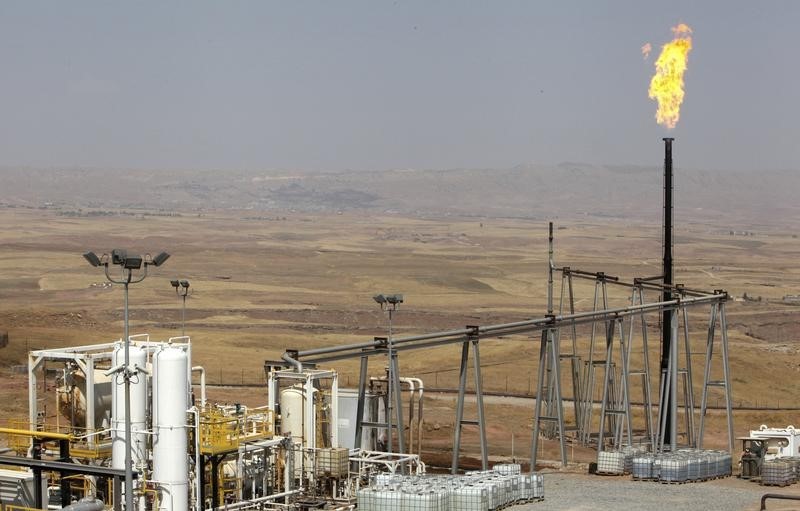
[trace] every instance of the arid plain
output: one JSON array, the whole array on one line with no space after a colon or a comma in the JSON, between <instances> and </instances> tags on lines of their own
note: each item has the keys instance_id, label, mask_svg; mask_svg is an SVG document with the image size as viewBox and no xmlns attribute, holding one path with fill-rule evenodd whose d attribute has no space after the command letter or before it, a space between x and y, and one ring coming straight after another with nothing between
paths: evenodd
<instances>
[{"instance_id":1,"label":"arid plain","mask_svg":"<svg viewBox=\"0 0 800 511\"><path fill-rule=\"evenodd\" d=\"M80 256L86 250L102 252L121 247L140 253L170 251L171 259L130 290L131 334L146 333L158 340L181 334L181 302L168 282L172 278L189 279L192 289L186 304L186 333L192 337L195 363L205 366L210 384L260 383L265 359L275 359L287 348L306 348L367 340L386 333L387 319L370 297L377 292L404 293L405 300L393 323L398 335L541 317L546 312L547 222L537 220L472 217L422 217L403 214L355 212L325 213L226 211L183 212L172 215L153 210L134 210L92 215L88 209L75 216L57 208L8 207L0 210L0 332L8 331L10 343L0 350L2 377L0 417L8 419L26 414L26 374L19 371L28 349L98 343L122 337L122 289L102 285L106 278ZM790 225L739 225L734 230L717 221L683 223L676 229L676 280L696 288L725 290L738 300L728 302L728 313L736 435L764 423L777 426L798 422L800 403L800 307L783 299L800 293L800 243ZM591 218L556 221L555 264L615 275L627 280L660 273L660 227L657 222ZM535 390L538 339L521 337L482 342L484 389L516 398L491 397L487 402L490 453L495 456L528 456L533 401L522 398ZM460 349L455 346L404 354L399 361L404 375L422 377L430 388L453 388L456 383ZM434 460L448 460L452 434L454 395L432 393L425 403L425 454ZM699 402L708 310L690 313L695 399ZM264 387L220 388L212 390L213 399L229 402L264 403ZM719 410L710 411L707 445L724 446L724 426ZM592 307L593 283L579 283L576 289L577 309L586 311ZM355 385L355 364L336 363L344 385ZM651 363L657 359L657 318L651 316ZM610 288L612 305L627 303L629 290ZM468 429L464 438L467 454L477 454L477 437ZM569 456L585 462L590 454L576 447ZM372 363L373 375L381 372L384 362ZM712 393L711 404L722 403L721 394ZM556 277L556 305L560 291L560 276Z\"/></svg>"}]
</instances>

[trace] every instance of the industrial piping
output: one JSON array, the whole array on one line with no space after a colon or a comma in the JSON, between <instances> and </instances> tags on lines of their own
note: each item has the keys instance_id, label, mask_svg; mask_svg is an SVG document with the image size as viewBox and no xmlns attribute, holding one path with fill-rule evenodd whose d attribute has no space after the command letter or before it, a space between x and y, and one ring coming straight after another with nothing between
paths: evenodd
<instances>
[{"instance_id":1,"label":"industrial piping","mask_svg":"<svg viewBox=\"0 0 800 511\"><path fill-rule=\"evenodd\" d=\"M476 333L484 337L495 337L559 327L567 325L587 323L638 314L644 312L669 311L683 307L713 303L728 300L728 294L723 291L716 291L712 294L687 298L674 298L667 302L660 302L570 314L566 314L502 324L483 326L477 329L469 328L405 337L398 337L393 340L394 349L398 351L450 344L467 341ZM282 359L297 370L302 371L302 363L299 358L306 359L306 362L318 363L364 356L363 349L380 349L383 344L377 340L366 342L300 351L289 350L282 355Z\"/></svg>"},{"instance_id":2,"label":"industrial piping","mask_svg":"<svg viewBox=\"0 0 800 511\"><path fill-rule=\"evenodd\" d=\"M207 403L206 390L206 375L205 370L203 366L194 366L191 368L192 372L200 372L201 401L201 408L205 409Z\"/></svg>"}]
</instances>

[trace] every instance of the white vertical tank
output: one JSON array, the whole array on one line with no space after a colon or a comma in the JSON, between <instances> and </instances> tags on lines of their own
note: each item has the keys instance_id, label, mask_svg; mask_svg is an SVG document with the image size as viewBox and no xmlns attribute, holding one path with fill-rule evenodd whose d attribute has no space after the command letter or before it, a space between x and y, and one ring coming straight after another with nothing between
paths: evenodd
<instances>
[{"instance_id":1,"label":"white vertical tank","mask_svg":"<svg viewBox=\"0 0 800 511\"><path fill-rule=\"evenodd\" d=\"M159 509L165 511L188 511L189 503L189 469L187 443L186 411L189 407L188 390L188 356L183 350L167 346L156 353L154 359L155 374L153 400L155 431L153 453L153 478L161 490Z\"/></svg>"},{"instance_id":2,"label":"white vertical tank","mask_svg":"<svg viewBox=\"0 0 800 511\"><path fill-rule=\"evenodd\" d=\"M146 453L146 447L147 435L142 432L146 431L147 375L142 372L132 374L130 386L131 432L132 447L131 456L134 470L144 466L147 458ZM125 469L125 387L123 373L119 372L111 375L112 389L112 467L118 469ZM132 344L129 348L129 357L130 369L134 370L136 366L146 369L146 354L144 350ZM112 367L122 367L124 363L124 346L119 342L112 353Z\"/></svg>"},{"instance_id":3,"label":"white vertical tank","mask_svg":"<svg viewBox=\"0 0 800 511\"><path fill-rule=\"evenodd\" d=\"M280 394L281 424L281 434L284 436L290 435L295 443L304 444L304 414L306 398L304 389L301 383L284 389L283 388Z\"/></svg>"},{"instance_id":4,"label":"white vertical tank","mask_svg":"<svg viewBox=\"0 0 800 511\"><path fill-rule=\"evenodd\" d=\"M290 387L282 389L280 393L281 431L282 436L291 436L293 443L305 448L316 447L316 438L306 438L306 431L316 431L315 416L306 417L307 399L306 388L301 382ZM308 455L304 456L302 452L297 450L294 456L295 477L301 477L304 470L309 473L313 472L312 462ZM318 390L313 388L311 399L316 401Z\"/></svg>"},{"instance_id":5,"label":"white vertical tank","mask_svg":"<svg viewBox=\"0 0 800 511\"><path fill-rule=\"evenodd\" d=\"M342 389L340 388L338 392L338 417L336 422L338 429L338 445L333 447L344 447L350 449L355 447L355 438L357 417L358 401L358 389ZM377 422L376 412L377 410L377 399L374 394L366 393L362 421L369 422ZM364 450L375 450L371 427L363 430L361 446L357 446Z\"/></svg>"}]
</instances>

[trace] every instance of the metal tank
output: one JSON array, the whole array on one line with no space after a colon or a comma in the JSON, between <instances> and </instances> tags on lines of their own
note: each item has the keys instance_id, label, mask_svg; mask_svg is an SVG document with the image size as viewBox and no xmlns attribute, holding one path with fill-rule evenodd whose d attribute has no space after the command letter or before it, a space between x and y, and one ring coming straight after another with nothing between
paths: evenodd
<instances>
[{"instance_id":1,"label":"metal tank","mask_svg":"<svg viewBox=\"0 0 800 511\"><path fill-rule=\"evenodd\" d=\"M281 421L281 434L285 436L291 436L295 443L304 444L304 410L306 403L305 391L302 385L296 385L281 390L280 395Z\"/></svg>"},{"instance_id":2,"label":"metal tank","mask_svg":"<svg viewBox=\"0 0 800 511\"><path fill-rule=\"evenodd\" d=\"M146 424L147 410L147 374L138 371L132 376L130 384L131 436L132 443L131 458L134 467L141 468L146 464L147 456L146 450L147 446ZM112 390L112 467L118 469L125 469L125 386L122 372L110 375ZM147 359L145 350L132 344L129 348L129 363L132 371L136 367L145 368ZM112 367L122 367L124 363L124 347L118 343L112 354Z\"/></svg>"},{"instance_id":3,"label":"metal tank","mask_svg":"<svg viewBox=\"0 0 800 511\"><path fill-rule=\"evenodd\" d=\"M153 478L160 489L159 511L189 511L189 471L187 437L187 411L189 404L188 354L184 351L173 347L165 347L155 353L154 360L154 370L153 417L155 434L153 445Z\"/></svg>"},{"instance_id":4,"label":"metal tank","mask_svg":"<svg viewBox=\"0 0 800 511\"><path fill-rule=\"evenodd\" d=\"M338 417L337 421L338 433L338 446L353 449L355 441L358 401L358 389L339 389L338 394ZM365 422L377 422L376 412L377 408L377 397L373 394L365 393L365 403L362 420ZM365 427L362 437L360 448L366 450L376 450L374 435L370 434L373 429Z\"/></svg>"},{"instance_id":5,"label":"metal tank","mask_svg":"<svg viewBox=\"0 0 800 511\"><path fill-rule=\"evenodd\" d=\"M318 390L313 388L311 402L307 401L306 387L302 384L298 384L285 388L280 391L281 428L281 435L291 438L293 443L303 448L314 447L316 443L316 428L317 428L314 405L317 399ZM294 461L295 477L300 478L304 470L309 474L313 472L313 464L308 454L304 455L303 451L295 447Z\"/></svg>"},{"instance_id":6,"label":"metal tank","mask_svg":"<svg viewBox=\"0 0 800 511\"><path fill-rule=\"evenodd\" d=\"M61 380L58 392L58 407L61 414L73 427L99 430L111 427L112 403L112 378L105 375L103 370L97 369L93 371L94 390L93 395L94 425L87 424L87 400L86 379L82 369L75 367L64 369L64 375Z\"/></svg>"}]
</instances>

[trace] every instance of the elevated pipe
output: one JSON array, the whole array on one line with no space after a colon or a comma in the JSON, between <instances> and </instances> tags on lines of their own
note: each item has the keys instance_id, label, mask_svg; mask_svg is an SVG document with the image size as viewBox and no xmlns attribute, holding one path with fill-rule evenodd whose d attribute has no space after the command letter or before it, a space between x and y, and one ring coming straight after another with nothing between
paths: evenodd
<instances>
[{"instance_id":1,"label":"elevated pipe","mask_svg":"<svg viewBox=\"0 0 800 511\"><path fill-rule=\"evenodd\" d=\"M74 437L70 434L65 434L41 431L10 428L0 428L0 434L5 434L25 436L46 440L63 440L72 441Z\"/></svg>"},{"instance_id":2,"label":"elevated pipe","mask_svg":"<svg viewBox=\"0 0 800 511\"><path fill-rule=\"evenodd\" d=\"M409 387L410 392L409 403L409 439L408 452L413 454L414 436L414 400L416 392L416 387L415 382L410 378L404 377L399 379L401 383L406 383Z\"/></svg>"},{"instance_id":3,"label":"elevated pipe","mask_svg":"<svg viewBox=\"0 0 800 511\"><path fill-rule=\"evenodd\" d=\"M202 511L203 507L202 495L204 482L201 476L201 460L202 456L200 452L200 413L197 407L192 406L189 411L194 417L195 433L194 437L195 459L195 511ZM204 377L205 373L203 370L202 375L203 378L202 395L203 406L205 406L205 394Z\"/></svg>"},{"instance_id":4,"label":"elevated pipe","mask_svg":"<svg viewBox=\"0 0 800 511\"><path fill-rule=\"evenodd\" d=\"M206 374L205 370L203 366L194 366L191 368L192 372L200 372L201 401L201 408L205 409L207 403L206 394Z\"/></svg>"},{"instance_id":5,"label":"elevated pipe","mask_svg":"<svg viewBox=\"0 0 800 511\"><path fill-rule=\"evenodd\" d=\"M282 356L282 360L294 367L297 372L302 372L303 368L302 363L294 357L299 356L299 352L293 351L286 351Z\"/></svg>"},{"instance_id":6,"label":"elevated pipe","mask_svg":"<svg viewBox=\"0 0 800 511\"><path fill-rule=\"evenodd\" d=\"M408 385L410 393L409 402L409 439L408 452L413 454L414 436L414 400L417 388L417 382L421 382L420 378L401 377L399 379L400 383ZM389 383L387 377L371 377L369 381L377 381ZM421 427L418 423L417 428Z\"/></svg>"},{"instance_id":7,"label":"elevated pipe","mask_svg":"<svg viewBox=\"0 0 800 511\"><path fill-rule=\"evenodd\" d=\"M287 497L301 493L305 489L301 488L261 497L255 499L229 504L215 508L215 511L233 511L235 510L249 507L259 503L268 502L281 498Z\"/></svg>"},{"instance_id":8,"label":"elevated pipe","mask_svg":"<svg viewBox=\"0 0 800 511\"><path fill-rule=\"evenodd\" d=\"M420 457L422 454L422 440L423 418L424 383L422 378L408 378L416 383L418 391L417 434L417 453Z\"/></svg>"},{"instance_id":9,"label":"elevated pipe","mask_svg":"<svg viewBox=\"0 0 800 511\"><path fill-rule=\"evenodd\" d=\"M564 322L578 319L593 318L602 319L608 315L664 309L669 310L680 304L690 305L695 304L708 303L722 299L727 299L727 293L686 298L679 300L671 300L641 305L631 306L555 316L494 325L482 326L478 328L478 332L484 334L519 327L552 327L554 322ZM392 342L394 346L401 344L425 340L452 337L459 341L469 334L475 334L475 329L461 329L410 336L393 338ZM368 348L373 348L383 343L373 340L359 343L298 351L295 353L299 357L305 357ZM283 355L282 359L296 367L301 362L289 356L289 351Z\"/></svg>"},{"instance_id":10,"label":"elevated pipe","mask_svg":"<svg viewBox=\"0 0 800 511\"><path fill-rule=\"evenodd\" d=\"M485 337L520 334L543 329L575 324L576 325L648 312L671 310L676 308L707 304L727 300L728 296L724 291L712 295L672 300L668 302L661 302L579 313L555 316L511 323L479 327L477 331ZM469 339L468 334L475 334L475 329L462 329L418 336L396 338L393 342L395 350L400 351L446 345L465 341ZM320 363L364 356L364 349L372 348L369 354L380 354L383 343L376 341L359 344L361 351L349 352L350 345L326 348L326 353L332 353L328 356L319 356L306 359L308 363ZM294 366L300 362L288 356ZM289 362L287 352L284 356L285 361ZM304 356L306 352L300 352L297 356ZM419 340L431 340L424 343Z\"/></svg>"}]
</instances>

